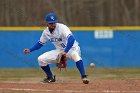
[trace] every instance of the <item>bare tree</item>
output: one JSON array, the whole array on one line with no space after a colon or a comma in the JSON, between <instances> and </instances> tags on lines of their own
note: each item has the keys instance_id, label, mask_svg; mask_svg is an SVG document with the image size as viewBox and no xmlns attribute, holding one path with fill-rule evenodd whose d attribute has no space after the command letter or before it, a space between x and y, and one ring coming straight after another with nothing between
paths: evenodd
<instances>
[{"instance_id":1,"label":"bare tree","mask_svg":"<svg viewBox=\"0 0 140 93\"><path fill-rule=\"evenodd\" d=\"M39 26L46 20L44 20L47 13L52 12L53 12L57 14L60 21L61 22L70 26L124 26L128 25L136 26L140 25L140 21L139 23L140 17L140 11L139 13L140 5L140 1L138 0L78 0L80 1L74 0L1 0L0 7L0 26Z\"/></svg>"}]
</instances>

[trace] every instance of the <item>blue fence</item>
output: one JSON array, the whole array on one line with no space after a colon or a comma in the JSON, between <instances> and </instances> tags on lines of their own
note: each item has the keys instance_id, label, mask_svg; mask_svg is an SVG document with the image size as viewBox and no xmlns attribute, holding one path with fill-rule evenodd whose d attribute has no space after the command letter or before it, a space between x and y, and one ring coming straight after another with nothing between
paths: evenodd
<instances>
[{"instance_id":1,"label":"blue fence","mask_svg":"<svg viewBox=\"0 0 140 93\"><path fill-rule=\"evenodd\" d=\"M113 30L113 37L108 39L101 39L95 38L95 31L73 31L73 33L76 39L79 43L81 48L83 61L85 66L88 67L91 62L94 62L97 67L139 67L140 65L140 42L139 44L140 38L140 31L138 30L130 31L126 30L124 31L119 30L115 30L114 32ZM32 47L40 37L42 32L43 31L2 31L1 29L0 34L0 68L26 68L24 67L34 68L38 67L37 57L41 54L47 51L54 49L54 46L50 43L49 42L43 47L39 50L38 50L26 55L22 52L24 48L28 48ZM75 63L72 61L68 61L68 66L71 67L75 67ZM53 67L56 65L50 65Z\"/></svg>"}]
</instances>

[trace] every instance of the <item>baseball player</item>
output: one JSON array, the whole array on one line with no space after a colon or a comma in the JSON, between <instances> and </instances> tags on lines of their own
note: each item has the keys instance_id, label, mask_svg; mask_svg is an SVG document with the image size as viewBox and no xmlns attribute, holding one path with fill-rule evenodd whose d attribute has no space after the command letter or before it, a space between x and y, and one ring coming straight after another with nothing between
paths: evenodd
<instances>
[{"instance_id":1,"label":"baseball player","mask_svg":"<svg viewBox=\"0 0 140 93\"><path fill-rule=\"evenodd\" d=\"M50 13L44 18L46 19L46 23L47 27L46 28L43 32L40 38L36 44L31 48L29 49L27 48L22 51L25 53L25 54L41 48L47 41L49 41L57 48L55 49L44 53L38 57L38 61L39 65L46 74L47 77L44 80L45 83L48 83L55 82L55 76L52 72L49 65L51 63L57 63L58 61L58 55L62 54L61 55L61 57L65 58L65 57L70 60L70 59L74 61L76 64L76 66L79 71L81 75L81 78L84 84L88 84L89 82L89 81L85 72L84 68L83 63L80 52L80 46L79 48L78 43L75 39L72 33L69 28L65 25L60 23L58 23L58 20L56 14L52 13Z\"/></svg>"}]
</instances>

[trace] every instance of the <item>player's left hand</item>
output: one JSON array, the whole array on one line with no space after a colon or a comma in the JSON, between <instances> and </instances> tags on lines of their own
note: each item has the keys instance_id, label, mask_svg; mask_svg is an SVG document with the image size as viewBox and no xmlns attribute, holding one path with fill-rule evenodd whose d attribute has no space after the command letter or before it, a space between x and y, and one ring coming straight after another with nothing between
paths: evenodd
<instances>
[{"instance_id":1,"label":"player's left hand","mask_svg":"<svg viewBox=\"0 0 140 93\"><path fill-rule=\"evenodd\" d=\"M66 61L66 54L67 53L63 52L60 60L62 61Z\"/></svg>"},{"instance_id":2,"label":"player's left hand","mask_svg":"<svg viewBox=\"0 0 140 93\"><path fill-rule=\"evenodd\" d=\"M67 66L66 61L66 53L65 52L58 55L59 58L57 59L59 59L57 64L56 65L57 67L61 69L62 68L66 68L66 64Z\"/></svg>"}]
</instances>

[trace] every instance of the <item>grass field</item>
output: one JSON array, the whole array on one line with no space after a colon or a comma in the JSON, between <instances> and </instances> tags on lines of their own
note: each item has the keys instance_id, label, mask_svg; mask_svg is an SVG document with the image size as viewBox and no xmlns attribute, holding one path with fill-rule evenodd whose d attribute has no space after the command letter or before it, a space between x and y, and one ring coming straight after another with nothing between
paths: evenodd
<instances>
[{"instance_id":1,"label":"grass field","mask_svg":"<svg viewBox=\"0 0 140 93\"><path fill-rule=\"evenodd\" d=\"M86 71L89 76L90 79L101 80L108 80L112 79L116 80L117 78L117 80L126 79L134 79L139 80L140 78L140 68L93 68L95 69L86 68ZM13 80L19 80L29 78L29 79L32 78L30 79L37 78L44 78L45 76L41 69L37 68L32 68L20 69L22 68L18 69L8 69L4 68L6 69L0 69L0 81ZM80 76L78 70L75 68L67 68L67 70L66 72L63 68L61 72L56 68L52 68L52 70L56 76L65 78L74 79L78 79Z\"/></svg>"}]
</instances>

